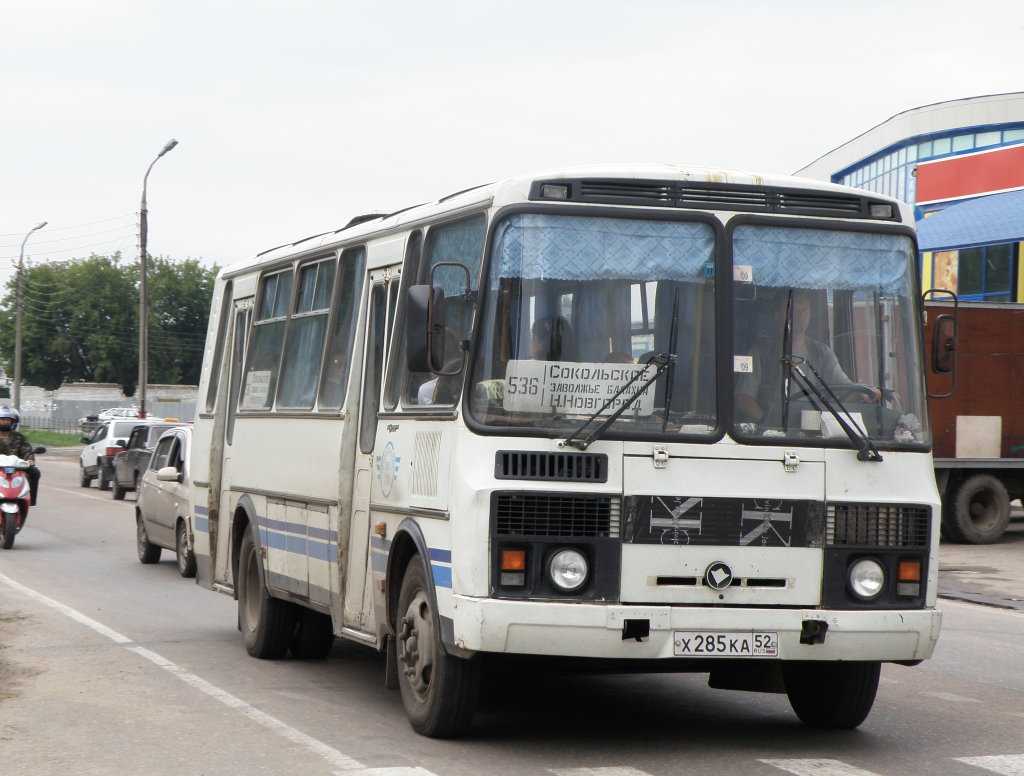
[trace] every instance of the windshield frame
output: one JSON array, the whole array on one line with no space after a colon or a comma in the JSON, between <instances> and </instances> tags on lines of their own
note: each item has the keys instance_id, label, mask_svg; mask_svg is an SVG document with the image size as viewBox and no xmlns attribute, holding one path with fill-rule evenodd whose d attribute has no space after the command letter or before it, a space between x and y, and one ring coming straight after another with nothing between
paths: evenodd
<instances>
[{"instance_id":1,"label":"windshield frame","mask_svg":"<svg viewBox=\"0 0 1024 776\"><path fill-rule=\"evenodd\" d=\"M723 390L722 344L719 340L725 330L725 307L717 299L728 290L721 283L722 269L727 259L724 249L726 228L721 219L706 211L650 209L646 208L585 205L581 206L537 203L520 203L500 208L494 212L488 225L484 259L481 266L478 303L472 329L472 339L461 403L462 415L468 428L481 435L537 438L542 439L565 439L584 421L589 413L569 416L563 427L495 425L484 423L474 412L472 406L472 388L476 366L485 348L484 334L495 296L490 287L495 238L498 228L506 219L517 214L529 214L620 219L630 221L657 221L703 224L710 228L714 243L711 256L714 266L714 294L716 301L712 317L714 327L715 347L710 357L714 359L714 399L716 406L715 424L709 431L694 434L676 431L657 433L624 431L613 423L599 438L619 441L688 442L698 441L703 444L712 444L724 438L727 429L726 402L731 400Z\"/></svg>"},{"instance_id":2,"label":"windshield frame","mask_svg":"<svg viewBox=\"0 0 1024 776\"><path fill-rule=\"evenodd\" d=\"M916 230L905 225L872 221L858 222L830 219L812 220L796 217L775 217L741 214L729 219L725 225L728 268L728 296L722 300L722 307L727 309L725 330L721 331L720 346L728 351L727 375L721 375L728 397L724 413L728 416L727 435L739 444L755 446L785 446L857 449L856 441L845 434L833 438L819 437L801 438L795 435L766 436L740 432L742 420L737 417L734 396L736 373L731 367L735 349L736 285L733 274L735 231L742 226L761 226L901 236L909 239L911 259L910 286L907 302L911 307L906 318L913 330L904 335L904 340L915 348L915 365L911 371L916 374L919 405L922 409L926 439L922 441L899 441L868 435L869 443L879 450L925 452L932 450L933 437L927 410L927 396L923 347L922 284Z\"/></svg>"},{"instance_id":3,"label":"windshield frame","mask_svg":"<svg viewBox=\"0 0 1024 776\"><path fill-rule=\"evenodd\" d=\"M907 317L915 330L910 334L917 344L915 371L918 376L927 429L927 399L924 391L923 328L920 314L921 284L919 256L915 229L902 224L872 220L859 221L793 216L769 216L731 212L685 211L609 206L581 206L534 203L519 203L494 210L489 220L479 278L479 297L472 329L470 352L460 406L463 419L469 429L480 435L564 440L586 417L558 428L537 425L525 427L487 424L472 409L472 390L476 366L485 349L484 334L495 296L490 286L495 236L499 225L510 216L520 213L705 223L712 228L716 303L714 312L716 425L709 433L689 434L672 431L657 433L623 431L613 423L600 438L609 440L666 443L692 443L712 445L728 438L742 446L805 447L856 450L856 445L845 435L840 438L759 437L738 433L733 397L734 313L733 240L736 227L754 225L899 235L910 239L913 269L908 304L913 305ZM926 452L932 449L932 434L929 427L926 441L899 442L871 437L871 443L881 450Z\"/></svg>"}]
</instances>

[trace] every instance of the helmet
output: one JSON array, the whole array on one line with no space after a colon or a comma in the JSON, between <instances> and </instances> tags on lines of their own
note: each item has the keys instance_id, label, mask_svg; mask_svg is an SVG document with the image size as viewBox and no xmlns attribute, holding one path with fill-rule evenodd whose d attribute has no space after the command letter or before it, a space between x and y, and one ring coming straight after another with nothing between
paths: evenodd
<instances>
[{"instance_id":1,"label":"helmet","mask_svg":"<svg viewBox=\"0 0 1024 776\"><path fill-rule=\"evenodd\" d=\"M19 415L17 411L9 407L5 406L0 408L0 419L7 418L11 419L10 430L14 431L17 427L19 422Z\"/></svg>"}]
</instances>

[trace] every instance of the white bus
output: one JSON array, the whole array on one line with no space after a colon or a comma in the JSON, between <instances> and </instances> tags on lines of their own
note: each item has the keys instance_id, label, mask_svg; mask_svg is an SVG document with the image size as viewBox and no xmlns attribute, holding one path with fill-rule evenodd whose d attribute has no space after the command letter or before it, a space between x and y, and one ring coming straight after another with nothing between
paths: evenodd
<instances>
[{"instance_id":1,"label":"white bus","mask_svg":"<svg viewBox=\"0 0 1024 776\"><path fill-rule=\"evenodd\" d=\"M482 672L495 655L546 656L630 669L705 672L712 687L784 693L803 722L826 728L855 728L872 709L882 662L914 665L932 654L941 627L936 595L939 502L931 462L913 215L904 204L875 194L806 180L672 166L608 167L559 170L480 187L395 213L357 218L343 228L268 251L222 272L216 283L194 435L194 542L200 583L238 598L240 629L250 654L263 658L325 656L337 635L387 652L386 684L399 690L412 727L428 736L457 736L471 724Z\"/></svg>"}]
</instances>

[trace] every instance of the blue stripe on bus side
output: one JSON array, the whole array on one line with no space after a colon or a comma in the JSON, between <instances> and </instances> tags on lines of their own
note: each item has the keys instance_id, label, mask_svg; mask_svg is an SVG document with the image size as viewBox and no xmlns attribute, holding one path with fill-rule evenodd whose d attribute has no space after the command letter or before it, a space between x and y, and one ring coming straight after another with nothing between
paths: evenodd
<instances>
[{"instance_id":1,"label":"blue stripe on bus side","mask_svg":"<svg viewBox=\"0 0 1024 776\"><path fill-rule=\"evenodd\" d=\"M261 538L264 546L333 563L337 562L337 532L321 529L307 528L299 524L259 517L258 522ZM436 586L452 589L451 550L428 547L433 579ZM387 568L387 560L391 545L391 541L372 535L370 542L372 572L385 573ZM195 518L197 530L208 531L208 521L204 518ZM304 529L308 531L309 537L296 535ZM324 539L327 541L313 541L313 539ZM199 523L205 524L200 528Z\"/></svg>"},{"instance_id":2,"label":"blue stripe on bus side","mask_svg":"<svg viewBox=\"0 0 1024 776\"><path fill-rule=\"evenodd\" d=\"M209 521L208 517L200 517L198 514L193 517L193 530L209 534Z\"/></svg>"},{"instance_id":3,"label":"blue stripe on bus side","mask_svg":"<svg viewBox=\"0 0 1024 776\"><path fill-rule=\"evenodd\" d=\"M452 588L452 570L450 566L444 566L432 563L432 569L435 586L450 589Z\"/></svg>"}]
</instances>

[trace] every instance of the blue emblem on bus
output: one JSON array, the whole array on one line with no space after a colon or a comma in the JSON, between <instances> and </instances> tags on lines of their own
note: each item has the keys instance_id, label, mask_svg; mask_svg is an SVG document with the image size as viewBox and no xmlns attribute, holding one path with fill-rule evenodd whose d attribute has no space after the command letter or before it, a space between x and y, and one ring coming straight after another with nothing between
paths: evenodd
<instances>
[{"instance_id":1,"label":"blue emblem on bus","mask_svg":"<svg viewBox=\"0 0 1024 776\"><path fill-rule=\"evenodd\" d=\"M377 477L383 497L388 498L391 493L394 482L395 481L401 460L396 454L393 443L388 442L381 454L375 458L377 474Z\"/></svg>"}]
</instances>

